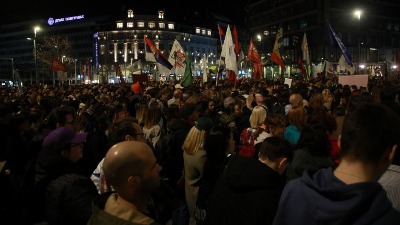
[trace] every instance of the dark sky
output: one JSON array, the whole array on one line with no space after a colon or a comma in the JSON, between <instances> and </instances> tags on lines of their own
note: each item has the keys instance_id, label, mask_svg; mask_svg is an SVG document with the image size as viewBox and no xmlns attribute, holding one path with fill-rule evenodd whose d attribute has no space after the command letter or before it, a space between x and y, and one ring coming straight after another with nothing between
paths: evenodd
<instances>
[{"instance_id":1,"label":"dark sky","mask_svg":"<svg viewBox=\"0 0 400 225\"><path fill-rule=\"evenodd\" d=\"M85 14L87 16L111 15L121 10L121 6L125 5L133 9L135 14L154 14L159 9L165 9L167 14L172 13L180 14L183 10L187 12L206 9L209 11L224 15L233 20L233 21L240 20L244 14L244 7L247 1L242 0L240 4L233 4L232 1L224 0L203 0L199 1L181 0L176 1L158 0L119 0L107 1L107 4L103 4L102 1L78 0L68 0L64 1L50 0L10 0L6 2L1 3L10 5L7 7L3 5L0 8L0 24L6 24L25 21L35 19L46 19L49 17L61 17Z\"/></svg>"}]
</instances>

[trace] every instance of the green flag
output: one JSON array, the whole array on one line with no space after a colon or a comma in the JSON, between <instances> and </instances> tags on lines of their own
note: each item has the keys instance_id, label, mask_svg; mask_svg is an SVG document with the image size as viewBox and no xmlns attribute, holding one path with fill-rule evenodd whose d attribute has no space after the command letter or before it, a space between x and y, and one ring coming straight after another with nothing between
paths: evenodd
<instances>
[{"instance_id":1,"label":"green flag","mask_svg":"<svg viewBox=\"0 0 400 225\"><path fill-rule=\"evenodd\" d=\"M186 87L190 86L193 80L191 65L190 54L188 51L188 53L185 58L186 58L186 65L184 75L181 82L183 87Z\"/></svg>"}]
</instances>

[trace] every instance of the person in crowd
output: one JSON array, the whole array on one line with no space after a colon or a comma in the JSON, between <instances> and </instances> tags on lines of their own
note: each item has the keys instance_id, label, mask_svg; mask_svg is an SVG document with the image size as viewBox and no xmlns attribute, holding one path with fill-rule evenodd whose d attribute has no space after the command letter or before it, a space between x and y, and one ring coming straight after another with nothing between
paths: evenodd
<instances>
[{"instance_id":1,"label":"person in crowd","mask_svg":"<svg viewBox=\"0 0 400 225\"><path fill-rule=\"evenodd\" d=\"M108 140L108 146L112 146L119 142L126 141L137 141L146 142L142 129L139 125L134 117L128 117L112 124L109 131ZM95 185L100 195L101 194L112 190L111 186L107 183L105 179L103 170L104 158L98 163L96 168L93 172L90 178Z\"/></svg>"},{"instance_id":2,"label":"person in crowd","mask_svg":"<svg viewBox=\"0 0 400 225\"><path fill-rule=\"evenodd\" d=\"M209 198L206 210L205 224L214 225L228 225L250 224L254 225L263 224L271 224L274 218L277 209L280 196L285 184L285 178L284 173L286 166L291 159L292 151L290 143L281 137L267 137L264 141L260 149L258 160L240 156L231 156L225 170L217 181Z\"/></svg>"},{"instance_id":3,"label":"person in crowd","mask_svg":"<svg viewBox=\"0 0 400 225\"><path fill-rule=\"evenodd\" d=\"M75 163L83 157L82 152L83 144L87 137L87 133L76 133L72 130L64 127L60 127L49 133L43 141L43 149L38 159L38 166L44 171L37 170L37 178L43 178L36 180L46 187L45 198L46 220L49 225L65 225L70 224L85 225L91 215L91 201L97 194L96 188L90 179L75 168ZM43 184L48 181L48 185Z\"/></svg>"},{"instance_id":4,"label":"person in crowd","mask_svg":"<svg viewBox=\"0 0 400 225\"><path fill-rule=\"evenodd\" d=\"M184 172L185 194L186 204L188 208L189 216L189 225L195 225L195 212L199 186L199 182L202 176L204 163L206 159L206 152L204 149L204 140L207 134L207 133L214 124L211 118L206 117L200 117L195 126L192 127L187 136L182 146L183 151L184 167Z\"/></svg>"},{"instance_id":5,"label":"person in crowd","mask_svg":"<svg viewBox=\"0 0 400 225\"><path fill-rule=\"evenodd\" d=\"M323 126L324 125L318 122L306 125L301 133L299 141L295 147L294 155L292 161L289 165L287 169L286 176L288 181L292 180L301 176L305 170L311 171L315 171L321 168L336 167L333 161L330 157L331 144L328 138L328 135Z\"/></svg>"},{"instance_id":6,"label":"person in crowd","mask_svg":"<svg viewBox=\"0 0 400 225\"><path fill-rule=\"evenodd\" d=\"M388 108L380 104L374 103L366 103L346 115L339 140L340 154L341 160L336 169L328 168L303 173L302 177L289 182L284 188L273 224L279 225L290 224L389 224L397 224L400 219L400 213L394 209L385 191L377 181L390 165L394 157L399 144L400 128L400 117Z\"/></svg>"},{"instance_id":7,"label":"person in crowd","mask_svg":"<svg viewBox=\"0 0 400 225\"><path fill-rule=\"evenodd\" d=\"M254 143L258 136L261 132L260 126L263 124L267 116L267 112L263 107L259 106L255 106L253 109L249 120L250 122L251 127L247 128L246 128L241 132L240 139L240 144L239 155L245 156L248 157L253 157L254 153Z\"/></svg>"},{"instance_id":8,"label":"person in crowd","mask_svg":"<svg viewBox=\"0 0 400 225\"><path fill-rule=\"evenodd\" d=\"M182 89L178 88L179 89L174 90L172 98L167 101L167 103L168 107L173 104L178 105L180 107L184 104L183 99L183 93Z\"/></svg>"},{"instance_id":9,"label":"person in crowd","mask_svg":"<svg viewBox=\"0 0 400 225\"><path fill-rule=\"evenodd\" d=\"M301 132L307 122L307 117L306 110L301 106L294 106L289 110L288 115L289 126L287 126L284 134L284 138L288 140L291 144L296 145L300 137Z\"/></svg>"},{"instance_id":10,"label":"person in crowd","mask_svg":"<svg viewBox=\"0 0 400 225\"><path fill-rule=\"evenodd\" d=\"M400 211L400 197L399 199L400 193L400 156L399 152L397 152L392 162L392 163L386 171L379 180L379 182L383 187L392 203L394 208L398 211Z\"/></svg>"},{"instance_id":11,"label":"person in crowd","mask_svg":"<svg viewBox=\"0 0 400 225\"><path fill-rule=\"evenodd\" d=\"M220 125L214 125L211 129L207 136L205 138L204 144L204 148L206 152L206 158L204 164L201 178L200 178L198 194L196 204L196 211L195 216L197 225L203 224L205 219L206 213L206 208L208 204L208 199L212 191L217 180L224 170L228 162L230 157L234 154L235 148L235 142L232 130L228 127Z\"/></svg>"},{"instance_id":12,"label":"person in crowd","mask_svg":"<svg viewBox=\"0 0 400 225\"><path fill-rule=\"evenodd\" d=\"M157 216L151 214L148 208L148 203L151 198L152 193L160 186L160 174L161 166L158 164L150 146L145 143L138 141L123 141L112 146L107 153L104 160L103 168L105 176L110 185L114 188L116 192L109 192L99 196L93 200L93 213L87 225L113 224L157 224L154 219Z\"/></svg>"},{"instance_id":13,"label":"person in crowd","mask_svg":"<svg viewBox=\"0 0 400 225\"><path fill-rule=\"evenodd\" d=\"M159 123L162 118L162 113L161 108L157 105L154 106L156 107L150 107L146 115L144 115L144 121L143 132L145 137L148 141L152 143L153 147L154 147L162 135L166 133L166 131L164 132L159 124Z\"/></svg>"},{"instance_id":14,"label":"person in crowd","mask_svg":"<svg viewBox=\"0 0 400 225\"><path fill-rule=\"evenodd\" d=\"M303 108L303 98L301 94L297 93L292 93L289 98L289 105L288 103L285 107L285 115L287 115L290 109L295 106L302 106Z\"/></svg>"},{"instance_id":15,"label":"person in crowd","mask_svg":"<svg viewBox=\"0 0 400 225\"><path fill-rule=\"evenodd\" d=\"M281 114L274 113L270 113L272 114L269 114L264 123L261 127L263 131L261 132L255 141L255 152L253 156L253 158L258 159L258 153L263 141L268 137L275 136L279 137L283 137L286 128L287 120L285 116Z\"/></svg>"}]
</instances>

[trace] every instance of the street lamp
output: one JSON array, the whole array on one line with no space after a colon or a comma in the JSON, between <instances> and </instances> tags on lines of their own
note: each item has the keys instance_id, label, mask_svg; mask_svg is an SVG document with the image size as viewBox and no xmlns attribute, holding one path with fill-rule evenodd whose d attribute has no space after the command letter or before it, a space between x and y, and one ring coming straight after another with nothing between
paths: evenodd
<instances>
[{"instance_id":1,"label":"street lamp","mask_svg":"<svg viewBox=\"0 0 400 225\"><path fill-rule=\"evenodd\" d=\"M355 10L354 13L355 16L358 20L358 72L360 73L361 54L361 31L360 27L362 11L360 10Z\"/></svg>"},{"instance_id":2,"label":"street lamp","mask_svg":"<svg viewBox=\"0 0 400 225\"><path fill-rule=\"evenodd\" d=\"M35 69L36 81L36 85L38 85L38 74L37 59L37 50L36 43L37 33L40 29L41 28L37 26L35 27L34 28L34 53Z\"/></svg>"}]
</instances>

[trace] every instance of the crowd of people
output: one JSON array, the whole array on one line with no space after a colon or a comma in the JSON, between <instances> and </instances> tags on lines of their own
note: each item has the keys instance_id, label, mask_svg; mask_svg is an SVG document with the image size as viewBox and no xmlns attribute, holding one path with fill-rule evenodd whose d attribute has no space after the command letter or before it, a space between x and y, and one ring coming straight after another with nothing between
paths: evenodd
<instances>
[{"instance_id":1,"label":"crowd of people","mask_svg":"<svg viewBox=\"0 0 400 225\"><path fill-rule=\"evenodd\" d=\"M222 81L218 83L197 83L185 88L175 81L126 84L103 84L17 87L0 89L0 181L0 216L6 224L46 224L51 225L74 224L90 225L111 224L210 225L219 224L396 224L400 219L399 183L400 163L398 148L400 141L400 85L379 80L371 81L368 87L339 84L332 80L293 80L290 87L282 79L269 80L240 80L233 84Z\"/></svg>"}]
</instances>

